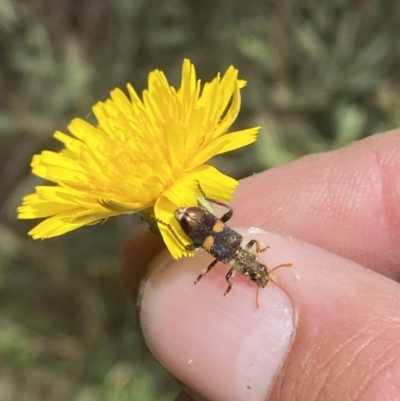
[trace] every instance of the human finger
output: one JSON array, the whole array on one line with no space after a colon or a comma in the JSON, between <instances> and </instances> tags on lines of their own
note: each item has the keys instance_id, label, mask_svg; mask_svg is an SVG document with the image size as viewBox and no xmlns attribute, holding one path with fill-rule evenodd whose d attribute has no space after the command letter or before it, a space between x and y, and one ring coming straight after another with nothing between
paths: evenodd
<instances>
[{"instance_id":1,"label":"human finger","mask_svg":"<svg viewBox=\"0 0 400 401\"><path fill-rule=\"evenodd\" d=\"M273 266L288 262L294 263L292 268L278 270L273 274L280 287L273 284L260 291L260 309L255 307L255 285L243 276L237 274L232 291L225 298L222 294L226 287L223 265L218 265L197 284L193 284L194 279L210 262L210 256L201 251L195 258L172 262L166 258L160 257L143 285L140 306L141 323L146 340L154 355L184 384L208 400L237 400L296 399L319 400L358 399L362 393L362 400L396 399L400 380L400 290L398 284L351 261L306 243L277 235L252 230L246 239L255 238L265 245L270 245L271 249L259 256L260 261Z\"/></svg>"},{"instance_id":2,"label":"human finger","mask_svg":"<svg viewBox=\"0 0 400 401\"><path fill-rule=\"evenodd\" d=\"M400 129L381 133L353 143L339 150L306 156L289 163L242 180L236 193L233 205L235 212L233 223L259 226L272 231L288 234L346 257L396 280L400 279L400 190Z\"/></svg>"}]
</instances>

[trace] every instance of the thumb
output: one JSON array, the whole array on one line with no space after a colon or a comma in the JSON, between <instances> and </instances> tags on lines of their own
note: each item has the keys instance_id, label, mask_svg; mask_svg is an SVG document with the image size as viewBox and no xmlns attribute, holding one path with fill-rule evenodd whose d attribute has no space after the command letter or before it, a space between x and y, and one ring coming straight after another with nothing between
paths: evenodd
<instances>
[{"instance_id":1,"label":"thumb","mask_svg":"<svg viewBox=\"0 0 400 401\"><path fill-rule=\"evenodd\" d=\"M294 263L292 268L276 270L273 274L278 285L272 284L259 291L260 309L255 306L256 285L240 274L235 275L232 291L224 298L226 266L219 264L196 285L192 282L211 262L210 256L201 252L193 259L185 259L171 263L168 258L158 257L142 287L140 305L141 324L148 345L159 361L189 388L209 400L221 401L278 399L321 400L356 399L370 400L385 399L398 399L400 378L400 290L399 285L348 260L311 245L254 229L245 239L257 239L263 246L270 245L271 249L259 256L260 262L272 267L284 263Z\"/></svg>"}]
</instances>

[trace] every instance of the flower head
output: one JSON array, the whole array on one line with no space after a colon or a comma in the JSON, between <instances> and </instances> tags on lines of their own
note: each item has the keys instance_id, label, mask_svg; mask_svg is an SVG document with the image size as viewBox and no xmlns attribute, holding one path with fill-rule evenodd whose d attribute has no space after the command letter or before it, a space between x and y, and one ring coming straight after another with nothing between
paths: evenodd
<instances>
[{"instance_id":1,"label":"flower head","mask_svg":"<svg viewBox=\"0 0 400 401\"><path fill-rule=\"evenodd\" d=\"M240 90L246 83L238 78L238 72L232 65L222 77L218 76L210 82L206 83L201 91L200 81L196 79L195 68L188 60L184 60L180 88L176 89L170 85L162 72L157 69L149 74L149 85L140 98L131 85L127 86L129 98L119 89L112 90L110 99L96 104L92 110L98 122L96 127L81 119L75 119L67 126L72 136L58 131L53 136L65 145L61 152L46 151L34 156L31 165L33 173L56 184L52 186L37 186L35 193L26 196L18 210L19 219L46 218L28 233L35 239L52 237L121 214L141 213L144 217L151 215L170 225L184 243L188 242L174 216L174 211L180 207L197 205L200 194L198 182L208 197L221 200L231 200L237 181L205 163L213 156L239 148L255 141L259 126L227 134L227 130L236 118L240 108ZM159 223L159 229L168 248L175 258L190 254L178 244L165 225Z\"/></svg>"}]
</instances>

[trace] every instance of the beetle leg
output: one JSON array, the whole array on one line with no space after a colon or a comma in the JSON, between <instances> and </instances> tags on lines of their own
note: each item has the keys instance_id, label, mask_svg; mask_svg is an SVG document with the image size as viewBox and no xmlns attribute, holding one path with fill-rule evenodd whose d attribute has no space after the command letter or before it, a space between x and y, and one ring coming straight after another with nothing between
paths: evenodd
<instances>
[{"instance_id":1,"label":"beetle leg","mask_svg":"<svg viewBox=\"0 0 400 401\"><path fill-rule=\"evenodd\" d=\"M228 286L224 294L224 296L229 293L233 285L233 284L230 280L230 279L232 276L234 271L234 267L231 267L228 271L226 275L226 281L228 282Z\"/></svg>"},{"instance_id":2,"label":"beetle leg","mask_svg":"<svg viewBox=\"0 0 400 401\"><path fill-rule=\"evenodd\" d=\"M254 240L250 240L248 244L245 247L246 250L250 250L255 244L255 249L257 253L261 253L265 251L271 247L267 246L265 248L261 248L261 247L260 243L256 240L252 239Z\"/></svg>"},{"instance_id":3,"label":"beetle leg","mask_svg":"<svg viewBox=\"0 0 400 401\"><path fill-rule=\"evenodd\" d=\"M194 283L195 284L205 275L217 264L218 260L219 259L215 259L208 267L206 271L205 272L200 274Z\"/></svg>"}]
</instances>

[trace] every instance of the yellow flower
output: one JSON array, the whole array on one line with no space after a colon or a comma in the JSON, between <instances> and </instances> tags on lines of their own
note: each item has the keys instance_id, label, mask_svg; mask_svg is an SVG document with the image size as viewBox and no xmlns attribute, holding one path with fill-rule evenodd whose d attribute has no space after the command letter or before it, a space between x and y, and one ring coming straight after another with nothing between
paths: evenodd
<instances>
[{"instance_id":1,"label":"yellow flower","mask_svg":"<svg viewBox=\"0 0 400 401\"><path fill-rule=\"evenodd\" d=\"M81 119L73 119L68 128L72 136L57 131L53 136L65 145L61 152L46 151L34 156L31 165L34 174L58 185L52 186L38 186L35 193L26 196L18 210L20 219L46 218L28 233L35 239L52 237L121 214L139 213L147 219L152 215L171 226L184 243L188 242L174 216L174 211L179 207L197 205L199 193L198 182L208 197L221 200L231 200L237 181L205 163L213 156L239 148L255 141L259 126L227 134L227 130L236 118L240 108L240 90L246 82L238 79L238 70L231 66L222 77L218 76L210 82L206 83L201 91L200 81L196 79L195 69L188 59L183 61L181 87L177 90L169 84L164 74L159 69L150 73L148 89L144 91L141 99L131 85L127 86L129 98L119 89L111 91L111 99L96 104L92 109L99 125L94 126ZM159 223L159 230L173 257L177 258L190 254L179 245L165 226Z\"/></svg>"}]
</instances>

